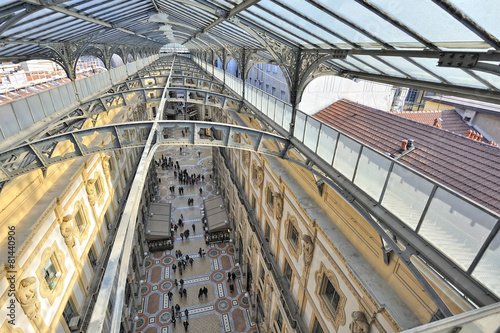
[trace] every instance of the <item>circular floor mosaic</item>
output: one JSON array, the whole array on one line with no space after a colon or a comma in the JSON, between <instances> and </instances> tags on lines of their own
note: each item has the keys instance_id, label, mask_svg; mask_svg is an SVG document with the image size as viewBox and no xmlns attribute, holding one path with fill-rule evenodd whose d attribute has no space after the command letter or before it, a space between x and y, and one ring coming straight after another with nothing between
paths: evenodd
<instances>
[{"instance_id":1,"label":"circular floor mosaic","mask_svg":"<svg viewBox=\"0 0 500 333\"><path fill-rule=\"evenodd\" d=\"M220 311L226 311L229 307L229 302L225 300L220 300L222 301L218 302L217 307Z\"/></svg>"},{"instance_id":2,"label":"circular floor mosaic","mask_svg":"<svg viewBox=\"0 0 500 333\"><path fill-rule=\"evenodd\" d=\"M249 305L249 302L247 297L243 297L241 300L241 303L247 306Z\"/></svg>"},{"instance_id":3,"label":"circular floor mosaic","mask_svg":"<svg viewBox=\"0 0 500 333\"><path fill-rule=\"evenodd\" d=\"M212 257L217 257L219 255L219 251L214 249L210 249L212 250L209 250L208 255Z\"/></svg>"},{"instance_id":4,"label":"circular floor mosaic","mask_svg":"<svg viewBox=\"0 0 500 333\"><path fill-rule=\"evenodd\" d=\"M235 275L238 277L242 276L241 275L241 273L239 269L238 269L234 271Z\"/></svg>"},{"instance_id":5,"label":"circular floor mosaic","mask_svg":"<svg viewBox=\"0 0 500 333\"><path fill-rule=\"evenodd\" d=\"M159 317L159 321L164 324L165 324L171 320L171 316L170 312L166 312L162 314Z\"/></svg>"},{"instance_id":6,"label":"circular floor mosaic","mask_svg":"<svg viewBox=\"0 0 500 333\"><path fill-rule=\"evenodd\" d=\"M233 254L234 254L234 246L233 248L232 246L228 248L227 251L228 253Z\"/></svg>"},{"instance_id":7,"label":"circular floor mosaic","mask_svg":"<svg viewBox=\"0 0 500 333\"><path fill-rule=\"evenodd\" d=\"M163 259L163 263L167 265L169 265L171 262L172 264L173 258L169 257L167 257Z\"/></svg>"},{"instance_id":8,"label":"circular floor mosaic","mask_svg":"<svg viewBox=\"0 0 500 333\"><path fill-rule=\"evenodd\" d=\"M151 260L147 259L146 258L145 265L146 269L147 268L153 264L153 262Z\"/></svg>"},{"instance_id":9,"label":"circular floor mosaic","mask_svg":"<svg viewBox=\"0 0 500 333\"><path fill-rule=\"evenodd\" d=\"M145 320L142 318L140 316L136 323L136 327L138 327L138 328L143 326L145 324Z\"/></svg>"},{"instance_id":10,"label":"circular floor mosaic","mask_svg":"<svg viewBox=\"0 0 500 333\"><path fill-rule=\"evenodd\" d=\"M215 272L213 275L213 279L216 281L220 281L224 279L225 277L225 275L221 272Z\"/></svg>"},{"instance_id":11,"label":"circular floor mosaic","mask_svg":"<svg viewBox=\"0 0 500 333\"><path fill-rule=\"evenodd\" d=\"M146 286L141 286L141 293L142 295L146 294L149 290L150 289Z\"/></svg>"},{"instance_id":12,"label":"circular floor mosaic","mask_svg":"<svg viewBox=\"0 0 500 333\"><path fill-rule=\"evenodd\" d=\"M172 282L168 281L167 281L163 283L161 287L164 290L170 290L172 287Z\"/></svg>"}]
</instances>

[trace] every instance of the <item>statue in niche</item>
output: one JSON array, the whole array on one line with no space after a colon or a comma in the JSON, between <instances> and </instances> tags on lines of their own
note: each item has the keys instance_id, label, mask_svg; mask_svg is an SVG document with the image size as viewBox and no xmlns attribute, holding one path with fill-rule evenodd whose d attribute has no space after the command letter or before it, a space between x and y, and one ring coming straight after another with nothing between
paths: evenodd
<instances>
[{"instance_id":1,"label":"statue in niche","mask_svg":"<svg viewBox=\"0 0 500 333\"><path fill-rule=\"evenodd\" d=\"M250 161L250 151L245 150L244 152L243 150L243 163L245 166L249 166L248 165Z\"/></svg>"},{"instance_id":2,"label":"statue in niche","mask_svg":"<svg viewBox=\"0 0 500 333\"><path fill-rule=\"evenodd\" d=\"M235 143L241 143L241 134L239 133L234 133L233 135L233 139Z\"/></svg>"},{"instance_id":3,"label":"statue in niche","mask_svg":"<svg viewBox=\"0 0 500 333\"><path fill-rule=\"evenodd\" d=\"M279 221L282 219L283 213L283 200L281 194L272 194L274 195L275 205L275 216L278 221Z\"/></svg>"},{"instance_id":4,"label":"statue in niche","mask_svg":"<svg viewBox=\"0 0 500 333\"><path fill-rule=\"evenodd\" d=\"M308 235L302 235L303 245L303 256L304 262L306 269L309 267L312 261L313 254L314 248L314 244L311 237Z\"/></svg>"},{"instance_id":5,"label":"statue in niche","mask_svg":"<svg viewBox=\"0 0 500 333\"><path fill-rule=\"evenodd\" d=\"M72 221L73 217L71 214L64 216L61 220L60 227L61 233L67 246L71 248L75 246L74 227Z\"/></svg>"},{"instance_id":6,"label":"statue in niche","mask_svg":"<svg viewBox=\"0 0 500 333\"><path fill-rule=\"evenodd\" d=\"M107 179L110 179L110 166L109 159L110 161L110 156L104 156L102 160L103 170L104 174Z\"/></svg>"},{"instance_id":7,"label":"statue in niche","mask_svg":"<svg viewBox=\"0 0 500 333\"><path fill-rule=\"evenodd\" d=\"M19 284L18 289L16 292L16 297L27 317L31 320L37 321L41 319L40 314L40 303L38 299L38 295L37 290L35 284L38 280L34 277L29 277L22 280Z\"/></svg>"},{"instance_id":8,"label":"statue in niche","mask_svg":"<svg viewBox=\"0 0 500 333\"><path fill-rule=\"evenodd\" d=\"M88 199L91 206L94 206L96 201L96 194L95 183L95 179L90 179L85 182L86 190L86 191L88 195Z\"/></svg>"},{"instance_id":9,"label":"statue in niche","mask_svg":"<svg viewBox=\"0 0 500 333\"><path fill-rule=\"evenodd\" d=\"M360 311L354 311L351 316L353 320L351 324L349 325L351 332L352 333L368 333L370 330L370 326L364 313Z\"/></svg>"},{"instance_id":10,"label":"statue in niche","mask_svg":"<svg viewBox=\"0 0 500 333\"><path fill-rule=\"evenodd\" d=\"M264 180L264 175L263 168L261 167L256 167L256 183L259 189L262 185Z\"/></svg>"}]
</instances>

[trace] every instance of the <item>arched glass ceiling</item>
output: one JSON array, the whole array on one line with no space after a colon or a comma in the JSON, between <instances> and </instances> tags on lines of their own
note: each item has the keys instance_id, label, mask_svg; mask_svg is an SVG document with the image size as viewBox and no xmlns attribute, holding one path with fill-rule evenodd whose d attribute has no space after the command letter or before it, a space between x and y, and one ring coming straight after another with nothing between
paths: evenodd
<instances>
[{"instance_id":1,"label":"arched glass ceiling","mask_svg":"<svg viewBox=\"0 0 500 333\"><path fill-rule=\"evenodd\" d=\"M0 61L49 57L50 51L46 46L52 43L86 43L158 50L167 43L180 43L192 50L241 47L271 54L278 44L301 50L302 54L309 52L326 55L338 49L347 51L347 56L328 60L328 64L344 75L404 84L404 79L438 85L452 94L454 85L487 91L492 96L499 94L500 78L500 29L494 14L500 12L500 3L495 0L427 0L413 1L393 0L247 0L243 1L217 0L125 0L55 0L51 1L33 0L18 1L0 0ZM441 58L445 56L467 57L469 52L479 55L474 61L464 62Z\"/></svg>"}]
</instances>

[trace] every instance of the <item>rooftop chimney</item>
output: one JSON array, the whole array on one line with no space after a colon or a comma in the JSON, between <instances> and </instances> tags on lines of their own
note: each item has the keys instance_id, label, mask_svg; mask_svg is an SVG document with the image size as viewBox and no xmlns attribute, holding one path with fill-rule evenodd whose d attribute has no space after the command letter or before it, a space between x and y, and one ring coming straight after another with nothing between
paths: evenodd
<instances>
[{"instance_id":1,"label":"rooftop chimney","mask_svg":"<svg viewBox=\"0 0 500 333\"><path fill-rule=\"evenodd\" d=\"M402 151L405 151L407 148L408 141L407 140L403 140L401 144L401 147L400 147Z\"/></svg>"}]
</instances>

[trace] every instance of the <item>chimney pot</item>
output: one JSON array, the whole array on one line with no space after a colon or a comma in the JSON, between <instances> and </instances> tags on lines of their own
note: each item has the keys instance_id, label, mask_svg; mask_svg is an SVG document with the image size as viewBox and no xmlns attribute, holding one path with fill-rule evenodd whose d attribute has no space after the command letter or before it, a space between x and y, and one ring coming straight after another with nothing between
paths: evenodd
<instances>
[{"instance_id":1,"label":"chimney pot","mask_svg":"<svg viewBox=\"0 0 500 333\"><path fill-rule=\"evenodd\" d=\"M407 149L409 149L413 147L414 145L414 140L412 139L408 139L407 142Z\"/></svg>"},{"instance_id":2,"label":"chimney pot","mask_svg":"<svg viewBox=\"0 0 500 333\"><path fill-rule=\"evenodd\" d=\"M407 148L408 141L407 140L403 140L401 144L401 150L405 151Z\"/></svg>"}]
</instances>

